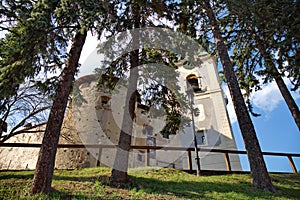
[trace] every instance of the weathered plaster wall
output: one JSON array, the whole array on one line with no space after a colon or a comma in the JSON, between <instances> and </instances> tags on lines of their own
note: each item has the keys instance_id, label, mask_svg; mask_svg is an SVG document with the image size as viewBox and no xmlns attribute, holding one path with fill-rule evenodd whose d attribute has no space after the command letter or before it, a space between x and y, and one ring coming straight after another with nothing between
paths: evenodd
<instances>
[{"instance_id":1,"label":"weathered plaster wall","mask_svg":"<svg viewBox=\"0 0 300 200\"><path fill-rule=\"evenodd\" d=\"M76 82L82 94L84 101L80 104L73 102L72 107L68 108L64 122L60 139L60 144L80 144L78 143L91 144L117 145L122 124L122 118L124 114L124 97L127 88L123 88L112 96L100 91L96 87L98 78L94 75L89 75L79 78ZM227 114L223 94L218 81L217 72L214 60L208 56L202 66L192 69L179 68L180 76L179 76L182 92L185 93L186 77L190 74L194 74L203 77L202 82L205 91L201 93L195 94L195 106L200 110L200 114L195 117L195 125L197 130L204 130L206 141L207 142L200 147L228 149L235 149L236 147ZM193 136L191 126L183 128L183 131L176 135L170 136L170 139L163 138L159 131L163 128L164 118L150 119L147 113L141 108L137 107L134 122L132 142L133 145L153 145L160 146L193 147ZM94 148L89 149L58 149L55 166L57 168L67 168L90 167L99 164L112 167L117 149L105 148L101 150ZM34 169L38 155L39 150L30 148L0 148L0 169ZM163 151L151 151L150 156L150 164L161 166L174 166L177 168L187 168L187 154L182 151ZM201 168L206 169L225 170L226 166L223 154L208 154L201 151ZM37 143L41 143L43 134L44 127L41 127L41 133L25 134L12 138L7 142ZM136 150L130 152L129 159L129 167L144 166L146 161L146 150ZM239 171L241 167L238 156L230 156L232 168ZM145 129L146 126L154 128L150 132Z\"/></svg>"}]
</instances>

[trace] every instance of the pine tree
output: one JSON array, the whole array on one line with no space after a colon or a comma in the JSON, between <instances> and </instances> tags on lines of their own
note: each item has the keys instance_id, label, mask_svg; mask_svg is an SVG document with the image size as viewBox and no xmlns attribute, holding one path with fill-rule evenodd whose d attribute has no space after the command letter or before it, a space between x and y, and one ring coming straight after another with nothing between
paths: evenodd
<instances>
[{"instance_id":1,"label":"pine tree","mask_svg":"<svg viewBox=\"0 0 300 200\"><path fill-rule=\"evenodd\" d=\"M217 21L209 0L204 0L203 3L204 9L206 13L212 28L213 34L217 47L217 51L219 55L224 71L225 76L230 92L236 113L238 121L244 141L250 165L253 187L276 193L277 192L271 181L271 179L267 171L266 167L260 147L253 124L250 117L249 113L245 104L244 99L239 86L228 52L227 48L222 37L220 29L220 25Z\"/></svg>"},{"instance_id":2,"label":"pine tree","mask_svg":"<svg viewBox=\"0 0 300 200\"><path fill-rule=\"evenodd\" d=\"M55 158L61 129L69 97L74 79L79 67L79 60L81 52L87 36L87 30L95 30L101 35L103 29L102 24L103 21L107 20L107 15L105 14L103 4L92 1L75 2L71 1L61 1L58 7L51 7L58 12L54 15L60 23L61 29L73 32L77 31L72 41L72 45L68 55L67 61L66 61L53 102L43 139L38 159L32 186L31 191L32 194L41 193L46 193L50 192L54 168ZM70 12L70 15L66 16L66 12ZM76 12L79 7L81 12Z\"/></svg>"},{"instance_id":3,"label":"pine tree","mask_svg":"<svg viewBox=\"0 0 300 200\"><path fill-rule=\"evenodd\" d=\"M79 31L75 36L72 44L66 64L63 71L59 86L58 86L47 124L39 154L32 186L31 189L31 193L33 194L42 192L46 193L50 192L53 173L58 142L66 107L68 102L68 98L71 91L73 82L79 65L78 63L83 46L86 38L87 32L85 31Z\"/></svg>"},{"instance_id":4,"label":"pine tree","mask_svg":"<svg viewBox=\"0 0 300 200\"><path fill-rule=\"evenodd\" d=\"M293 90L297 90L299 82L299 67L295 62L295 58L297 54L299 47L297 23L300 20L298 12L295 11L299 4L291 1L271 2L265 1L261 1L249 4L243 1L227 1L228 14L224 21L224 28L231 27L231 34L227 34L226 38L233 51L232 59L235 61L241 86L245 89L248 99L253 89L260 89L259 82L255 76L263 76L265 84L274 79L292 115L299 130L300 130L300 112L298 107L289 90L283 80L285 76L291 79L294 84Z\"/></svg>"}]
</instances>

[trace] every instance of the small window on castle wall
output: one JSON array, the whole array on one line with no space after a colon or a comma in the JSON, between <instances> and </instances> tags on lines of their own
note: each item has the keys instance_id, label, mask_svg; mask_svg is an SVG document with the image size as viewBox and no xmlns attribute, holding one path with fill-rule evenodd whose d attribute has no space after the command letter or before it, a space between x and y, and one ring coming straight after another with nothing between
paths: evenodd
<instances>
[{"instance_id":1,"label":"small window on castle wall","mask_svg":"<svg viewBox=\"0 0 300 200\"><path fill-rule=\"evenodd\" d=\"M204 131L205 130L198 130L196 133L197 146L198 145L205 145L207 143L206 138Z\"/></svg>"},{"instance_id":2,"label":"small window on castle wall","mask_svg":"<svg viewBox=\"0 0 300 200\"><path fill-rule=\"evenodd\" d=\"M142 131L144 135L153 135L153 127L148 125L143 125L143 127Z\"/></svg>"},{"instance_id":3,"label":"small window on castle wall","mask_svg":"<svg viewBox=\"0 0 300 200\"><path fill-rule=\"evenodd\" d=\"M143 161L143 156L140 154L138 154L138 161Z\"/></svg>"}]
</instances>

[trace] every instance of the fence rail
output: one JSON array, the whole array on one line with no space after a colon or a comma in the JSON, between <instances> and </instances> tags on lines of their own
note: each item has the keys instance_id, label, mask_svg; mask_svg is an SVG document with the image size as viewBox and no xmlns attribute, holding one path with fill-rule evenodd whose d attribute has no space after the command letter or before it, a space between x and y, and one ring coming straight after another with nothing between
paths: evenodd
<instances>
[{"instance_id":1,"label":"fence rail","mask_svg":"<svg viewBox=\"0 0 300 200\"><path fill-rule=\"evenodd\" d=\"M131 150L146 150L147 154L146 155L146 165L148 166L150 162L150 156L149 158L150 150L177 151L186 151L187 153L189 170L191 171L193 170L192 161L192 151L195 151L195 148L177 147L155 146L141 146L133 145L132 147L131 145ZM227 171L232 171L230 159L229 155L232 154L247 154L247 151L235 150L214 149L212 148L198 148L198 151L203 152L221 153L225 156L224 157L226 163ZM117 145L90 144L58 144L58 148L98 148L100 153L101 151L102 153L102 149L109 148L117 148ZM298 173L296 166L294 162L293 157L299 157L300 159L300 154L294 153L288 153L266 152L262 152L262 155L287 157L293 173ZM40 148L42 144L32 143L0 143L0 147L14 147L35 148Z\"/></svg>"}]
</instances>

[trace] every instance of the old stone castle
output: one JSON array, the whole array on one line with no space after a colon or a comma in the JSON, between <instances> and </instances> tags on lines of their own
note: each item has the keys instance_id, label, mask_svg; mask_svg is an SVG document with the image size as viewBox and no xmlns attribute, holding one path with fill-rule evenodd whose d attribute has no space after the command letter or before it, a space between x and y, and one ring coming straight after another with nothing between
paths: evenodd
<instances>
[{"instance_id":1,"label":"old stone castle","mask_svg":"<svg viewBox=\"0 0 300 200\"><path fill-rule=\"evenodd\" d=\"M187 148L194 147L194 133L196 136L198 147L235 150L236 146L232 132L226 108L226 102L218 78L216 63L213 57L207 56L203 58L203 63L198 67L189 67L179 66L177 71L179 75L178 79L182 92L186 92L188 83L192 86L194 97L194 107L198 109L199 114L194 116L195 132L192 125L184 126L178 134L167 137L161 134L160 131L163 127L163 118L151 119L143 107L137 105L135 113L134 126L132 134L132 145L148 146L181 147ZM96 89L98 77L95 75L88 75L79 78L76 82L79 89L84 100L82 104L68 107L64 121L60 141L61 144L90 144L117 145L119 137L124 109L124 98L121 98L120 94L111 95ZM107 148L65 149L59 148L57 154L55 168L71 168L90 167L100 165L113 167L116 148ZM159 150L151 150L147 156L147 150L141 150L135 149L130 152L129 163L129 167L135 167L149 165L153 166L172 167L183 169L188 169L187 151L174 151L163 149ZM39 148L15 148L2 147L0 150L0 169L34 169L37 160ZM220 170L226 170L226 166L224 155L215 153L200 152L201 165L201 169ZM41 143L43 135L44 126L40 126L41 133L22 134L10 139L8 142L37 143ZM230 155L231 166L233 170L242 170L238 155Z\"/></svg>"}]
</instances>

